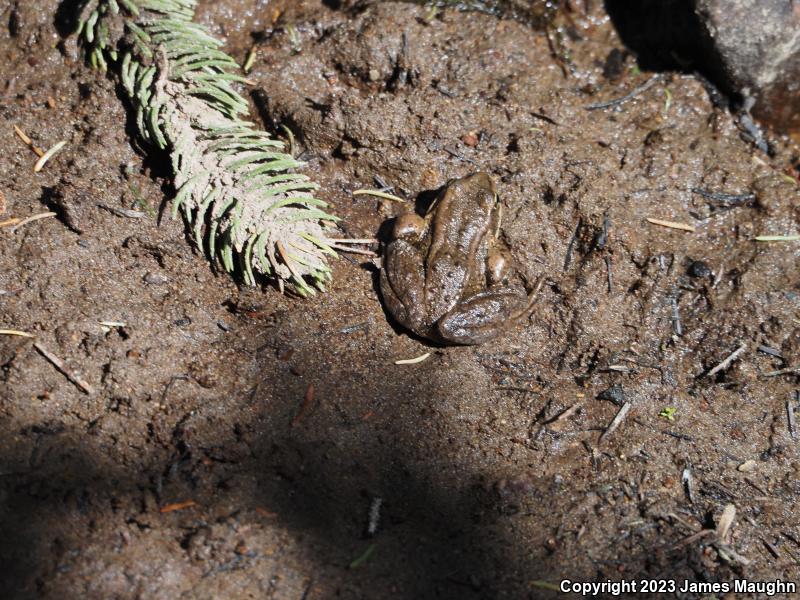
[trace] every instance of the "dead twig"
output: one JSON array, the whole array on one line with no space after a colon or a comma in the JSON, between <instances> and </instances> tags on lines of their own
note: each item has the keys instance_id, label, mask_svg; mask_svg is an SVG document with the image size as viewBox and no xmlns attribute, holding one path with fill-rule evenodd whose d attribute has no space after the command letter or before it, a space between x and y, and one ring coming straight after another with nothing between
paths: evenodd
<instances>
[{"instance_id":1,"label":"dead twig","mask_svg":"<svg viewBox=\"0 0 800 600\"><path fill-rule=\"evenodd\" d=\"M78 376L70 371L61 360L45 348L38 342L34 342L33 345L40 354L50 362L71 382L88 395L94 395L94 390L88 383Z\"/></svg>"},{"instance_id":2,"label":"dead twig","mask_svg":"<svg viewBox=\"0 0 800 600\"><path fill-rule=\"evenodd\" d=\"M26 135L17 125L14 125L14 129L16 134L25 144L29 146L34 153L41 158L44 154L44 151L39 148L35 146L31 138Z\"/></svg>"},{"instance_id":3,"label":"dead twig","mask_svg":"<svg viewBox=\"0 0 800 600\"><path fill-rule=\"evenodd\" d=\"M652 224L658 225L663 227L681 230L693 233L695 232L695 228L693 226L686 224L672 221L664 220L653 218L646 218L646 222L647 221Z\"/></svg>"},{"instance_id":4,"label":"dead twig","mask_svg":"<svg viewBox=\"0 0 800 600\"><path fill-rule=\"evenodd\" d=\"M733 352L721 362L707 373L705 377L710 377L714 375L720 371L728 368L746 349L746 344L742 344Z\"/></svg>"},{"instance_id":5,"label":"dead twig","mask_svg":"<svg viewBox=\"0 0 800 600\"><path fill-rule=\"evenodd\" d=\"M739 204L749 202L755 200L755 194L751 193L741 194L732 194L720 192L714 192L699 188L691 188L691 192L699 195L707 199L727 204Z\"/></svg>"},{"instance_id":6,"label":"dead twig","mask_svg":"<svg viewBox=\"0 0 800 600\"><path fill-rule=\"evenodd\" d=\"M10 218L3 221L0 221L0 228L8 226L16 225L17 224L22 220L18 218Z\"/></svg>"},{"instance_id":7,"label":"dead twig","mask_svg":"<svg viewBox=\"0 0 800 600\"><path fill-rule=\"evenodd\" d=\"M35 173L40 172L44 167L47 162L67 144L67 141L63 140L54 145L43 154L35 164L33 169Z\"/></svg>"},{"instance_id":8,"label":"dead twig","mask_svg":"<svg viewBox=\"0 0 800 600\"><path fill-rule=\"evenodd\" d=\"M773 377L782 375L787 374L800 373L800 365L796 365L798 366L794 366L765 373L761 376L766 377Z\"/></svg>"},{"instance_id":9,"label":"dead twig","mask_svg":"<svg viewBox=\"0 0 800 600\"><path fill-rule=\"evenodd\" d=\"M371 250L368 250L350 247L338 245L339 244L327 244L332 248L341 252L345 252L349 253L365 255L370 256L377 256L377 253Z\"/></svg>"},{"instance_id":10,"label":"dead twig","mask_svg":"<svg viewBox=\"0 0 800 600\"><path fill-rule=\"evenodd\" d=\"M394 365L408 365L421 363L429 358L431 354L429 351L423 354L414 358L408 359L402 359L394 361Z\"/></svg>"},{"instance_id":11,"label":"dead twig","mask_svg":"<svg viewBox=\"0 0 800 600\"><path fill-rule=\"evenodd\" d=\"M197 506L196 502L192 500L168 504L160 508L159 511L162 514L176 511L181 510L192 507Z\"/></svg>"},{"instance_id":12,"label":"dead twig","mask_svg":"<svg viewBox=\"0 0 800 600\"><path fill-rule=\"evenodd\" d=\"M17 231L20 228L27 224L41 219L53 217L58 215L54 212L45 212L32 215L17 222L10 230L13 233Z\"/></svg>"},{"instance_id":13,"label":"dead twig","mask_svg":"<svg viewBox=\"0 0 800 600\"><path fill-rule=\"evenodd\" d=\"M579 219L575 229L567 247L563 270L566 272L571 264L574 245L577 238L580 232L582 224L582 219Z\"/></svg>"},{"instance_id":14,"label":"dead twig","mask_svg":"<svg viewBox=\"0 0 800 600\"><path fill-rule=\"evenodd\" d=\"M358 196L365 195L372 196L388 200L403 203L408 202L404 199L395 195L379 190L364 189L360 189L352 192L352 196Z\"/></svg>"},{"instance_id":15,"label":"dead twig","mask_svg":"<svg viewBox=\"0 0 800 600\"><path fill-rule=\"evenodd\" d=\"M115 207L109 206L101 203L96 206L102 209L106 210L117 216L125 218L134 218L136 219L145 217L146 215L144 212L127 209L119 207Z\"/></svg>"},{"instance_id":16,"label":"dead twig","mask_svg":"<svg viewBox=\"0 0 800 600\"><path fill-rule=\"evenodd\" d=\"M661 80L661 74L657 74L653 76L643 84L635 88L627 94L621 97L607 101L588 105L583 108L590 111L595 110L613 107L624 103L632 99L647 90Z\"/></svg>"},{"instance_id":17,"label":"dead twig","mask_svg":"<svg viewBox=\"0 0 800 600\"><path fill-rule=\"evenodd\" d=\"M632 407L631 402L626 402L620 409L608 427L601 436L598 443L602 443L609 437L610 437L623 421Z\"/></svg>"},{"instance_id":18,"label":"dead twig","mask_svg":"<svg viewBox=\"0 0 800 600\"><path fill-rule=\"evenodd\" d=\"M314 392L314 384L309 384L306 390L303 402L298 412L291 422L291 426L294 427L298 425L306 416L309 412L313 404L315 395Z\"/></svg>"},{"instance_id":19,"label":"dead twig","mask_svg":"<svg viewBox=\"0 0 800 600\"><path fill-rule=\"evenodd\" d=\"M34 335L24 331L8 329L0 329L0 335L18 336L23 337L30 338L34 338Z\"/></svg>"}]
</instances>

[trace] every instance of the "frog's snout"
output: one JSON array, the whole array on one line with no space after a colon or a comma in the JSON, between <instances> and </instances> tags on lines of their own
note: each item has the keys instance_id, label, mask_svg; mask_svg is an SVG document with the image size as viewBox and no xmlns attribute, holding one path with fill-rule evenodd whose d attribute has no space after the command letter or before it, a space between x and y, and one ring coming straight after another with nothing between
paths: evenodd
<instances>
[{"instance_id":1,"label":"frog's snout","mask_svg":"<svg viewBox=\"0 0 800 600\"><path fill-rule=\"evenodd\" d=\"M419 237L424 230L424 220L419 216L413 213L406 213L397 217L394 224L392 232L392 238L395 239L410 237Z\"/></svg>"}]
</instances>

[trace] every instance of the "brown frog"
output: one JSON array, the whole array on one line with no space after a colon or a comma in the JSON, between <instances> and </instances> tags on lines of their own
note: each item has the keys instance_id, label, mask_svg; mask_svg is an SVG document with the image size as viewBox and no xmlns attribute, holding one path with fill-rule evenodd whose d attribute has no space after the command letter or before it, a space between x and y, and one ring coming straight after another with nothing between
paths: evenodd
<instances>
[{"instance_id":1,"label":"brown frog","mask_svg":"<svg viewBox=\"0 0 800 600\"><path fill-rule=\"evenodd\" d=\"M488 174L480 172L460 179L450 180L423 218L413 213L401 215L396 219L391 241L386 245L381 273L381 289L386 307L398 322L418 335L441 343L458 344L480 344L496 337L511 327L530 312L532 300L512 269L510 255L498 237L502 213L494 183Z\"/></svg>"}]
</instances>

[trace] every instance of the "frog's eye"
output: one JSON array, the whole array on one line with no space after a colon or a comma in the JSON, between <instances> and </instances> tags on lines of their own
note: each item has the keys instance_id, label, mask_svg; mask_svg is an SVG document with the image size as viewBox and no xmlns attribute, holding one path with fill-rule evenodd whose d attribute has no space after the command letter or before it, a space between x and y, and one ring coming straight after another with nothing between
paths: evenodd
<instances>
[{"instance_id":1,"label":"frog's eye","mask_svg":"<svg viewBox=\"0 0 800 600\"><path fill-rule=\"evenodd\" d=\"M393 238L395 239L412 236L419 236L424 229L424 220L419 216L413 213L408 213L399 216L396 218L393 230Z\"/></svg>"}]
</instances>

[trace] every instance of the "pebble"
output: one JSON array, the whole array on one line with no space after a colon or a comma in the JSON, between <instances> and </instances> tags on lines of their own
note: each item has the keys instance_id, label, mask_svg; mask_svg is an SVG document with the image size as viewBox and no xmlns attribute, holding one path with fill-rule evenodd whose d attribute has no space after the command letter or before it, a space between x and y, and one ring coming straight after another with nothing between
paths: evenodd
<instances>
[{"instance_id":1,"label":"pebble","mask_svg":"<svg viewBox=\"0 0 800 600\"><path fill-rule=\"evenodd\" d=\"M610 401L617 405L622 406L625 402L625 394L621 385L614 385L601 392L597 397L598 400Z\"/></svg>"},{"instance_id":2,"label":"pebble","mask_svg":"<svg viewBox=\"0 0 800 600\"><path fill-rule=\"evenodd\" d=\"M705 278L709 277L712 273L712 271L708 264L700 260L696 260L691 263L688 269L688 274L692 277L701 278Z\"/></svg>"},{"instance_id":3,"label":"pebble","mask_svg":"<svg viewBox=\"0 0 800 600\"><path fill-rule=\"evenodd\" d=\"M152 285L162 285L168 282L168 278L164 274L155 272L148 272L143 279L145 283Z\"/></svg>"},{"instance_id":4,"label":"pebble","mask_svg":"<svg viewBox=\"0 0 800 600\"><path fill-rule=\"evenodd\" d=\"M757 467L756 461L751 459L744 462L738 467L738 471L748 473L755 471Z\"/></svg>"}]
</instances>

